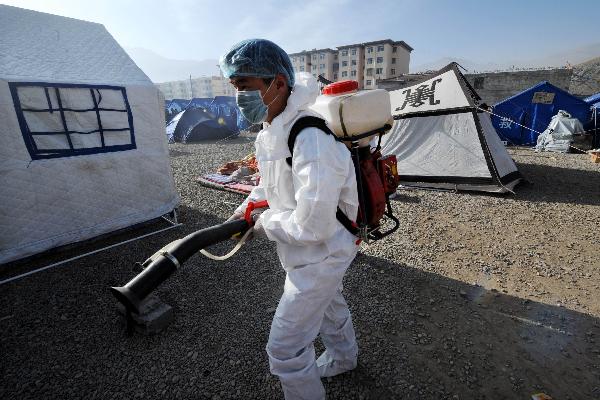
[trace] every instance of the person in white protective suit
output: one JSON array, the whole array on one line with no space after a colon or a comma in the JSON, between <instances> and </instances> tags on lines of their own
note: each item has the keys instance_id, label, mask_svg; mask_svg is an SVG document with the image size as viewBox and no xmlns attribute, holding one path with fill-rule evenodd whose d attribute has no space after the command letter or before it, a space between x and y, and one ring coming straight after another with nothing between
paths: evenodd
<instances>
[{"instance_id":1,"label":"person in white protective suit","mask_svg":"<svg viewBox=\"0 0 600 400\"><path fill-rule=\"evenodd\" d=\"M236 100L243 115L252 123L264 123L254 145L261 178L259 184L229 219L241 217L249 201L267 200L270 207L257 218L254 229L276 243L278 256L286 273L284 291L274 316L266 349L269 359L271 373L278 376L286 399L325 399L325 391L320 378L336 375L356 368L358 350L350 312L342 294L342 279L358 250L357 239L335 219L338 206L352 221L356 219L358 203L354 166L348 149L333 137L314 127L305 128L298 134L293 149L292 166L287 165L286 158L291 156L288 145L289 132L295 121L304 116L319 116L308 109L318 94L318 85L313 76L305 73L295 75L287 53L271 41L255 39L240 42L221 58L220 65L224 75L237 89ZM326 350L316 361L313 342L319 333Z\"/></svg>"}]
</instances>

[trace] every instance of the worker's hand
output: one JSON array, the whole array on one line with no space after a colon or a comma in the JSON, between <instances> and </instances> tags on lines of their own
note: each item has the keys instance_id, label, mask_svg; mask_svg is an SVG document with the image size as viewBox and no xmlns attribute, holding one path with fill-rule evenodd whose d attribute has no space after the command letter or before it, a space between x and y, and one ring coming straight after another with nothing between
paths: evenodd
<instances>
[{"instance_id":1,"label":"worker's hand","mask_svg":"<svg viewBox=\"0 0 600 400\"><path fill-rule=\"evenodd\" d=\"M244 213L239 212L235 212L225 221L228 222L233 220L242 219L244 218Z\"/></svg>"},{"instance_id":2,"label":"worker's hand","mask_svg":"<svg viewBox=\"0 0 600 400\"><path fill-rule=\"evenodd\" d=\"M257 212L252 214L252 218L254 222L253 231L253 236L264 236L265 234L263 223L264 219L259 217L261 216L264 209L260 209L262 210L256 210Z\"/></svg>"}]
</instances>

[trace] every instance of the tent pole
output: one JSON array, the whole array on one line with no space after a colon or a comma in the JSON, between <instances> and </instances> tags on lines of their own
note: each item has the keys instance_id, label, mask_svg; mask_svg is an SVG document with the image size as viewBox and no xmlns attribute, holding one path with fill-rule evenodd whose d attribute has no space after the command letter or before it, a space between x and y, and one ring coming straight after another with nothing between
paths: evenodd
<instances>
[{"instance_id":1,"label":"tent pole","mask_svg":"<svg viewBox=\"0 0 600 400\"><path fill-rule=\"evenodd\" d=\"M0 281L0 285L2 285L39 272L64 264L90 255L94 254L125 244L150 236L184 225L177 222L177 215L175 210L173 210L174 220L172 221L164 216L160 217L168 221L171 225L171 226L121 242L108 246L86 253L40 268L23 274Z\"/></svg>"}]
</instances>

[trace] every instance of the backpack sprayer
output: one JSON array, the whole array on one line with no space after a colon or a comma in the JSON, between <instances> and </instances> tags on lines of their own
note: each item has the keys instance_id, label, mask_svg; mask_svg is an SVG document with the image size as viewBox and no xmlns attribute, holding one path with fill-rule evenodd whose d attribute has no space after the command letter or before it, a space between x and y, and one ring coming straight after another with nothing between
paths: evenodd
<instances>
[{"instance_id":1,"label":"backpack sprayer","mask_svg":"<svg viewBox=\"0 0 600 400\"><path fill-rule=\"evenodd\" d=\"M396 155L381 156L381 137L391 129L393 121L389 94L386 90L380 89L358 91L358 81L346 80L324 86L322 94L310 108L324 117L328 125L309 124L309 126L316 126L327 133L332 133L336 139L346 144L350 151L355 168L359 206L357 220L352 222L338 210L337 219L360 240L367 242L378 240L396 231L399 226L399 221L393 214L389 200L399 185ZM291 131L288 142L291 153L293 149L293 141L297 135L295 125ZM384 231L382 222L387 219L392 221L392 226ZM377 138L377 144L373 146L372 140ZM296 124L301 123L302 117Z\"/></svg>"},{"instance_id":2,"label":"backpack sprayer","mask_svg":"<svg viewBox=\"0 0 600 400\"><path fill-rule=\"evenodd\" d=\"M327 134L333 134L336 139L345 143L351 153L355 168L359 201L359 209L356 221L352 221L338 208L336 216L342 225L357 237L357 243L378 240L396 231L399 226L399 221L393 214L389 199L396 190L399 184L396 159L394 155L382 157L380 150L381 137L390 130L392 121L389 94L384 90L358 91L358 83L354 81L343 81L327 85L323 90L323 95L318 97L316 103L311 107L328 121L315 117L304 117L297 120L291 130L288 145L293 157L294 140L303 128L310 127L317 127ZM251 231L254 224L252 214L254 210L269 207L266 201L248 203L243 219L228 221L218 225L200 230L168 244L142 263L143 270L123 287L112 287L111 291L118 301L125 306L129 332L131 332L131 312L139 313L141 305L148 295L177 270L191 257L199 251L213 259L220 260L227 258L239 249ZM204 248L226 240L237 235L244 235L234 249L226 256L216 257L207 253ZM393 222L393 226L382 232L384 216ZM377 145L372 150L371 139L378 137ZM291 166L292 156L286 160Z\"/></svg>"}]
</instances>

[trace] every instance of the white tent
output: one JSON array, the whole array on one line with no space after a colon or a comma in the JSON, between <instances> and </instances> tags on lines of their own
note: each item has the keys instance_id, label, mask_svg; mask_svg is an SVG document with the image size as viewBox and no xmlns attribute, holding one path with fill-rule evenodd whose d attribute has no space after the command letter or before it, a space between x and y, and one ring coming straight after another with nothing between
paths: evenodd
<instances>
[{"instance_id":1,"label":"white tent","mask_svg":"<svg viewBox=\"0 0 600 400\"><path fill-rule=\"evenodd\" d=\"M22 258L54 247L83 240L159 217L173 210L178 201L170 168L167 143L164 133L164 101L150 80L135 64L102 25L8 6L0 5L0 152L0 263Z\"/></svg>"},{"instance_id":2,"label":"white tent","mask_svg":"<svg viewBox=\"0 0 600 400\"><path fill-rule=\"evenodd\" d=\"M567 153L569 150L575 134L580 134L584 132L583 124L578 119L571 116L567 111L560 110L557 114L553 116L548 126L544 132L538 136L537 143L535 147L535 151L546 151Z\"/></svg>"},{"instance_id":3,"label":"white tent","mask_svg":"<svg viewBox=\"0 0 600 400\"><path fill-rule=\"evenodd\" d=\"M488 114L478 110L477 105L480 98L459 71L456 64L452 63L427 80L409 87L390 92L392 111L395 121L393 128L382 140L382 150L384 154L396 154L398 161L398 171L403 185L433 188L441 188L495 192L505 192L513 189L521 178L516 166L501 142L492 125Z\"/></svg>"}]
</instances>

